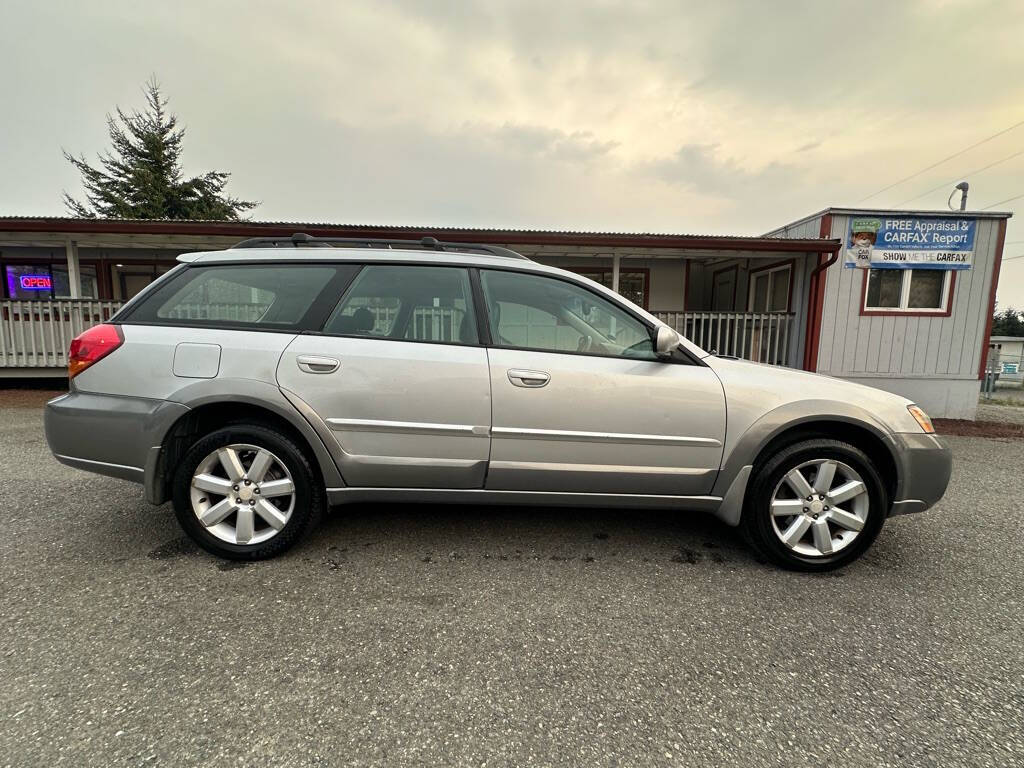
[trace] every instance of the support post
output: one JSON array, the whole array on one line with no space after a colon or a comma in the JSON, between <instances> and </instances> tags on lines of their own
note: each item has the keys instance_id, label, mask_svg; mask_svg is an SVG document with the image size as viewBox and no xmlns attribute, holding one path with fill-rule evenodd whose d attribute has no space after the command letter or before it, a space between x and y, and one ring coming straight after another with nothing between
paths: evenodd
<instances>
[{"instance_id":1,"label":"support post","mask_svg":"<svg viewBox=\"0 0 1024 768\"><path fill-rule=\"evenodd\" d=\"M613 251L612 274L612 289L614 292L619 293L620 275L620 255L618 251Z\"/></svg>"},{"instance_id":2,"label":"support post","mask_svg":"<svg viewBox=\"0 0 1024 768\"><path fill-rule=\"evenodd\" d=\"M66 254L69 284L70 288L70 295L72 299L81 299L81 285L79 263L78 251L76 242L69 239L66 242Z\"/></svg>"}]
</instances>

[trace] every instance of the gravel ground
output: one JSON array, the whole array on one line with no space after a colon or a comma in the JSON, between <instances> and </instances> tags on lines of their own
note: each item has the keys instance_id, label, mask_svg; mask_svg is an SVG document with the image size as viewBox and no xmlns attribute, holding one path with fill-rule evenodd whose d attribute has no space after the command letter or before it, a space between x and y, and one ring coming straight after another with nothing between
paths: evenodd
<instances>
[{"instance_id":1,"label":"gravel ground","mask_svg":"<svg viewBox=\"0 0 1024 768\"><path fill-rule=\"evenodd\" d=\"M981 399L977 409L976 418L980 420L1008 424L1024 425L1024 405L1008 405L992 403L987 403Z\"/></svg>"},{"instance_id":2,"label":"gravel ground","mask_svg":"<svg viewBox=\"0 0 1024 768\"><path fill-rule=\"evenodd\" d=\"M311 538L279 560L242 566L212 559L183 539L168 507L147 507L137 486L60 467L47 453L38 408L0 408L0 766L680 765L1007 766L1024 762L1024 555L1019 501L1024 493L1024 442L952 437L957 473L945 500L930 513L892 520L863 560L831 576L782 573L756 561L727 528L703 517L585 510L360 506L338 509Z\"/></svg>"}]
</instances>

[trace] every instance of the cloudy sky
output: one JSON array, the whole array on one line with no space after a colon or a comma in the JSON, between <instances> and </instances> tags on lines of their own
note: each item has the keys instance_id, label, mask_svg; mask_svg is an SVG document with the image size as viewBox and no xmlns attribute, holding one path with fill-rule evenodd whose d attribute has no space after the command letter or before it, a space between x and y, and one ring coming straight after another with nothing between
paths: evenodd
<instances>
[{"instance_id":1,"label":"cloudy sky","mask_svg":"<svg viewBox=\"0 0 1024 768\"><path fill-rule=\"evenodd\" d=\"M954 0L897 0L850 2L514 1L426 0L243 2L20 2L0 0L3 43L0 47L0 214L62 214L61 191L80 192L77 177L61 156L61 148L91 156L107 146L104 114L115 106L140 107L142 82L155 73L185 127L186 171L232 171L231 194L262 201L253 218L276 220L757 234L832 204L942 208L955 181L969 179L971 208L983 208L1024 193L1024 124L866 201L867 196L1024 119L1024 2ZM1001 305L1024 307L1023 258L1005 262L998 295ZM1005 257L1024 255L1023 197L994 208L1013 211Z\"/></svg>"}]
</instances>

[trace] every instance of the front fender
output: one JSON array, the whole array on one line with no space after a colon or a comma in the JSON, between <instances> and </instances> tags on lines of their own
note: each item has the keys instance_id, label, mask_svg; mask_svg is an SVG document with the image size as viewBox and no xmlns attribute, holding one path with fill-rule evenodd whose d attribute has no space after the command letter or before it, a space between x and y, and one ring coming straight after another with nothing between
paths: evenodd
<instances>
[{"instance_id":1,"label":"front fender","mask_svg":"<svg viewBox=\"0 0 1024 768\"><path fill-rule=\"evenodd\" d=\"M730 525L738 525L750 470L760 452L775 438L792 428L819 423L843 423L866 430L876 437L890 452L889 458L899 467L898 457L889 449L893 433L880 420L867 410L854 404L822 399L808 399L783 404L764 414L744 427L733 425L740 420L729 413L729 431L736 430L736 434L727 434L726 447L721 470L711 495L724 497L718 516ZM897 472L897 498L900 498L903 472Z\"/></svg>"}]
</instances>

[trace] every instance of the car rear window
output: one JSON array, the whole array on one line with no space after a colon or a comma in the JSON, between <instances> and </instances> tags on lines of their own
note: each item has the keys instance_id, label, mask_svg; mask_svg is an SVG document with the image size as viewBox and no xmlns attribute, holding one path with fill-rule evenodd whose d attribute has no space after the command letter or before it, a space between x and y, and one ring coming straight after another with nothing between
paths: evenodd
<instances>
[{"instance_id":1,"label":"car rear window","mask_svg":"<svg viewBox=\"0 0 1024 768\"><path fill-rule=\"evenodd\" d=\"M143 299L123 320L130 323L176 324L233 327L255 327L284 330L305 329L308 323L318 324L319 319L309 317L320 304L318 300L329 301L324 310L328 311L356 270L353 265L261 264L215 265L191 267L170 279Z\"/></svg>"}]
</instances>

